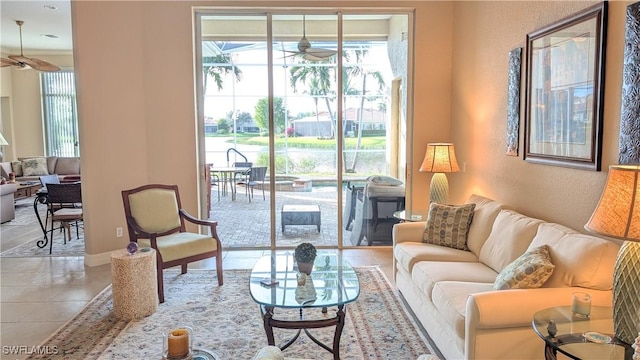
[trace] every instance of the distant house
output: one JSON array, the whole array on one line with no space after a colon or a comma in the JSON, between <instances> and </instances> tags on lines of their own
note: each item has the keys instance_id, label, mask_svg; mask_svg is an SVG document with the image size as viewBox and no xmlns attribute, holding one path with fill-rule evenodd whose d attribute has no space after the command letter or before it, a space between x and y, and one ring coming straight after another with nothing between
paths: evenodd
<instances>
[{"instance_id":1,"label":"distant house","mask_svg":"<svg viewBox=\"0 0 640 360\"><path fill-rule=\"evenodd\" d=\"M241 133L259 133L260 129L257 124L253 119L248 120L250 121L244 120L246 121L236 121L236 132ZM216 134L218 131L218 126L217 121L210 117L205 117L204 122L204 129L205 135L210 134Z\"/></svg>"},{"instance_id":2,"label":"distant house","mask_svg":"<svg viewBox=\"0 0 640 360\"><path fill-rule=\"evenodd\" d=\"M325 111L313 116L306 117L292 121L293 126L296 136L332 137L332 133L331 118L328 112ZM385 112L379 110L366 108L362 112L362 130L378 130L382 132L386 131L387 115ZM345 112L342 120L346 123L344 136L356 136L358 129L358 113L359 109L353 108L348 108Z\"/></svg>"},{"instance_id":3,"label":"distant house","mask_svg":"<svg viewBox=\"0 0 640 360\"><path fill-rule=\"evenodd\" d=\"M209 117L205 117L204 122L204 131L205 135L209 134L213 134L217 133L218 129L218 127L217 123L214 119Z\"/></svg>"}]
</instances>

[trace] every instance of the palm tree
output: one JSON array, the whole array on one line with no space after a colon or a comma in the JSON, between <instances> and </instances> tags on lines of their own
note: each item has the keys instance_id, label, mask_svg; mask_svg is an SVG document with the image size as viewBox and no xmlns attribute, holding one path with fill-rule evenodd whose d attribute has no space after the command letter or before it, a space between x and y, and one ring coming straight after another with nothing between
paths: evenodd
<instances>
[{"instance_id":1,"label":"palm tree","mask_svg":"<svg viewBox=\"0 0 640 360\"><path fill-rule=\"evenodd\" d=\"M335 136L335 129L336 129L334 112L332 111L330 101L331 95L333 94L332 87L335 80L335 75L333 71L335 65L323 65L326 64L332 64L332 59L327 59L320 61L309 61L302 59L298 59L298 64L307 64L307 66L293 66L290 70L290 83L294 90L294 94L298 92L297 85L301 84L309 87L309 93L319 96L323 97L331 120L332 136Z\"/></svg>"},{"instance_id":2,"label":"palm tree","mask_svg":"<svg viewBox=\"0 0 640 360\"><path fill-rule=\"evenodd\" d=\"M355 168L357 163L358 153L361 146L363 119L364 106L367 99L367 79L370 77L377 82L377 93L381 93L386 87L383 76L379 71L373 71L357 65L348 68L343 76L349 78L354 77L358 77L362 79L361 90L359 91L360 97L360 104L358 114L358 126L356 146L351 166L345 170L348 172L355 172ZM356 64L360 64L368 51L364 49L347 51L344 57L348 59L350 53L354 55L356 59ZM342 83L346 83L348 82L345 78Z\"/></svg>"},{"instance_id":3,"label":"palm tree","mask_svg":"<svg viewBox=\"0 0 640 360\"><path fill-rule=\"evenodd\" d=\"M213 78L217 86L218 90L222 90L223 86L223 77L233 72L236 81L240 81L242 72L240 69L233 64L233 59L231 54L221 54L211 57L203 57L203 71L205 76L203 78L204 93L206 94L209 77Z\"/></svg>"}]
</instances>

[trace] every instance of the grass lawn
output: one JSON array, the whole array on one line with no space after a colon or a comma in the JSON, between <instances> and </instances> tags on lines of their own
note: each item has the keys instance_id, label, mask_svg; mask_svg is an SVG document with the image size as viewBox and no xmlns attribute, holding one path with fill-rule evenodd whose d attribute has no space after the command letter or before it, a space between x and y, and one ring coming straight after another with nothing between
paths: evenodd
<instances>
[{"instance_id":1,"label":"grass lawn","mask_svg":"<svg viewBox=\"0 0 640 360\"><path fill-rule=\"evenodd\" d=\"M276 148L283 148L286 146L293 148L326 149L333 149L336 145L336 139L319 139L315 137L290 137L288 138L280 137L275 139L275 144ZM385 137L380 136L378 137L365 137L361 138L361 144L360 149L374 150L377 149L385 149L386 145L386 141ZM236 140L238 144L252 145L269 146L269 138L265 136L254 136L250 137L242 136L238 136ZM357 140L356 138L345 138L345 147L348 149L355 149Z\"/></svg>"}]
</instances>

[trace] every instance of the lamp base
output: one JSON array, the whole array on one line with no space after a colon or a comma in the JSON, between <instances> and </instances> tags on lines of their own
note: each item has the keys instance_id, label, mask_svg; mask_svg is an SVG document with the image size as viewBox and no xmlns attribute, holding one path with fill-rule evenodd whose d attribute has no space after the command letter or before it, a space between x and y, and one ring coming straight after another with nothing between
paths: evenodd
<instances>
[{"instance_id":1,"label":"lamp base","mask_svg":"<svg viewBox=\"0 0 640 360\"><path fill-rule=\"evenodd\" d=\"M448 184L448 180L445 173L434 173L431 180L430 187L430 202L437 202L435 203L445 204L448 198L449 187Z\"/></svg>"},{"instance_id":2,"label":"lamp base","mask_svg":"<svg viewBox=\"0 0 640 360\"><path fill-rule=\"evenodd\" d=\"M635 242L625 241L620 249L618 253L614 270L613 295L613 315L615 336L628 344L634 343L636 337L640 331L640 243Z\"/></svg>"}]
</instances>

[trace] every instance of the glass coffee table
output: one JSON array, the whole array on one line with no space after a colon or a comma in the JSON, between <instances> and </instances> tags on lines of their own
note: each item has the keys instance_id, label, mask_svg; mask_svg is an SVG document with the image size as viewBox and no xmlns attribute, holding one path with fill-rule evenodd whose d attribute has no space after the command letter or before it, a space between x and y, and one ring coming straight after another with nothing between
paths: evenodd
<instances>
[{"instance_id":1,"label":"glass coffee table","mask_svg":"<svg viewBox=\"0 0 640 360\"><path fill-rule=\"evenodd\" d=\"M326 251L318 251L311 275L307 276L303 285L298 285L297 276L298 272L292 252L280 253L263 257L255 264L250 276L250 292L254 301L260 305L265 331L269 345L275 345L273 328L290 329L298 329L297 334L279 347L283 350L294 343L303 330L312 341L333 354L334 359L339 359L339 346L341 334L345 323L345 305L356 300L360 291L358 277L351 265L340 255L334 252ZM321 328L336 326L332 345L328 346L320 341L310 333L309 329ZM291 309L299 310L294 317L274 318L274 308ZM321 309L323 314L327 314L329 307L337 307L336 315L332 317L325 315L316 318L308 316L312 309Z\"/></svg>"},{"instance_id":2,"label":"glass coffee table","mask_svg":"<svg viewBox=\"0 0 640 360\"><path fill-rule=\"evenodd\" d=\"M632 359L633 349L627 344L615 338L613 332L612 307L591 306L590 318L578 318L574 317L570 306L563 306L549 308L536 312L533 317L532 325L534 330L545 343L545 360L556 360L558 351L572 359Z\"/></svg>"}]
</instances>

